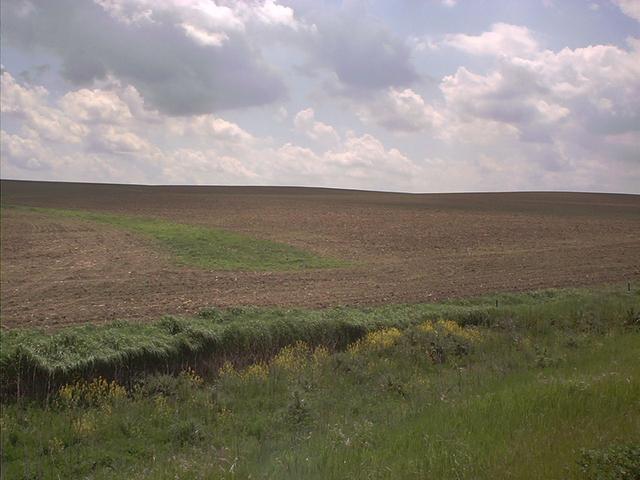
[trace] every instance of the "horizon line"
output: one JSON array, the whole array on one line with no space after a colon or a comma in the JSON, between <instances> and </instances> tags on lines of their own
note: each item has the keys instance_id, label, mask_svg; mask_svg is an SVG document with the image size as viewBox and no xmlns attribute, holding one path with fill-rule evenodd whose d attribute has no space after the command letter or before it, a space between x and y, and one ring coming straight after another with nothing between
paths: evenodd
<instances>
[{"instance_id":1,"label":"horizon line","mask_svg":"<svg viewBox=\"0 0 640 480\"><path fill-rule=\"evenodd\" d=\"M296 185L282 185L268 184L258 185L236 184L165 184L143 183L125 183L90 181L44 180L15 179L11 178L0 178L0 182L46 183L57 184L88 185L157 188L175 188L179 187L192 188L277 188L331 190L337 191L408 195L444 195L467 194L507 194L544 193L560 193L605 195L627 195L638 196L640 193L601 191L559 190L474 190L439 192L418 192L391 190L383 190L322 186Z\"/></svg>"}]
</instances>

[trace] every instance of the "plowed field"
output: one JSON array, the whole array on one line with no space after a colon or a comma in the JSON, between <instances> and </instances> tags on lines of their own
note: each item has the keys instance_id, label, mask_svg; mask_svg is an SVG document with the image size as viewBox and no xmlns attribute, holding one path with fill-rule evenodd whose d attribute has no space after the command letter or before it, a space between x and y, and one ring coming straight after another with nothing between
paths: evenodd
<instances>
[{"instance_id":1,"label":"plowed field","mask_svg":"<svg viewBox=\"0 0 640 480\"><path fill-rule=\"evenodd\" d=\"M3 327L32 326L55 327L73 323L100 322L116 319L154 319L164 314L193 314L208 306L260 305L313 307L422 302L501 291L514 291L640 280L640 196L604 194L545 193L430 194L418 195L305 188L265 187L155 187L2 181L2 204L98 211L162 219L174 222L213 227L291 245L318 255L347 261L349 267L270 272L216 271L178 265L171 256L144 236L88 221L16 209L2 209L1 300Z\"/></svg>"}]
</instances>

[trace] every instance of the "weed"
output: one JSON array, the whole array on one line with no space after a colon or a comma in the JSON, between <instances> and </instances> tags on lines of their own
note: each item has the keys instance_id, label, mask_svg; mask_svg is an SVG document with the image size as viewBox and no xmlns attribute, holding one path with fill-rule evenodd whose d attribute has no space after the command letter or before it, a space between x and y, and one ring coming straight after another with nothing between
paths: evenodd
<instances>
[{"instance_id":1,"label":"weed","mask_svg":"<svg viewBox=\"0 0 640 480\"><path fill-rule=\"evenodd\" d=\"M282 348L275 356L272 363L276 368L279 368L287 372L297 372L303 369L306 365L311 354L311 351L308 345L304 342L299 341L292 345Z\"/></svg>"},{"instance_id":2,"label":"weed","mask_svg":"<svg viewBox=\"0 0 640 480\"><path fill-rule=\"evenodd\" d=\"M126 397L127 393L124 387L113 381L110 382L101 377L99 377L89 382L83 381L79 381L73 384L68 384L61 387L58 393L58 404L64 408L70 408L94 406L100 406L120 400Z\"/></svg>"},{"instance_id":3,"label":"weed","mask_svg":"<svg viewBox=\"0 0 640 480\"><path fill-rule=\"evenodd\" d=\"M190 445L195 445L204 439L203 427L191 419L178 421L171 426L169 432L170 437L173 442L181 446Z\"/></svg>"},{"instance_id":4,"label":"weed","mask_svg":"<svg viewBox=\"0 0 640 480\"><path fill-rule=\"evenodd\" d=\"M350 353L356 353L367 350L376 351L384 350L389 348L395 344L402 334L399 329L393 327L391 328L378 330L369 333L362 339L350 345L348 349Z\"/></svg>"},{"instance_id":5,"label":"weed","mask_svg":"<svg viewBox=\"0 0 640 480\"><path fill-rule=\"evenodd\" d=\"M640 310L636 310L633 306L626 311L624 318L624 322L623 322L626 327L635 328L640 328Z\"/></svg>"},{"instance_id":6,"label":"weed","mask_svg":"<svg viewBox=\"0 0 640 480\"><path fill-rule=\"evenodd\" d=\"M310 410L305 400L298 391L293 391L292 398L287 410L287 416L293 425L298 426L306 424L310 419Z\"/></svg>"}]
</instances>

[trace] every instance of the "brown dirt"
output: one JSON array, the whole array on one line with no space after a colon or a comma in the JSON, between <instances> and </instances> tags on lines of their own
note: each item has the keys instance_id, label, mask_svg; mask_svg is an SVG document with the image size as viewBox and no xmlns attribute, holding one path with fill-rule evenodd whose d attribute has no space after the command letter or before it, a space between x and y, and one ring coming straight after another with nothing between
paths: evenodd
<instances>
[{"instance_id":1,"label":"brown dirt","mask_svg":"<svg viewBox=\"0 0 640 480\"><path fill-rule=\"evenodd\" d=\"M429 301L495 292L640 280L640 196L600 194L536 193L416 195L301 188L257 187L153 187L2 181L2 204L84 209L141 215L229 229L258 237L286 242L308 250L357 262L355 268L293 272L219 272L176 266L168 255L157 251L149 241L136 235L87 222L9 209L2 213L1 288L2 322L4 327L31 326L54 327L73 323L98 322L115 319L153 319L165 314L192 314L208 306L263 305L319 307Z\"/></svg>"}]
</instances>

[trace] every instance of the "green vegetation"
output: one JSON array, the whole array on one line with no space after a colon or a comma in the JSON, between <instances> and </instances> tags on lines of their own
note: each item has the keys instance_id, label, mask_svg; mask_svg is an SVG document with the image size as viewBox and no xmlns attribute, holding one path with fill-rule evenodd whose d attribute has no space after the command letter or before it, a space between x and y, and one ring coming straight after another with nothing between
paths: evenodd
<instances>
[{"instance_id":1,"label":"green vegetation","mask_svg":"<svg viewBox=\"0 0 640 480\"><path fill-rule=\"evenodd\" d=\"M218 229L168 222L170 221L131 216L76 210L69 210L31 207L3 206L3 208L12 208L55 216L94 222L108 225L147 236L155 240L160 247L173 254L180 263L208 269L225 270L250 270L265 271L344 267L347 263L334 259L321 257L286 244L253 238L245 235Z\"/></svg>"},{"instance_id":2,"label":"green vegetation","mask_svg":"<svg viewBox=\"0 0 640 480\"><path fill-rule=\"evenodd\" d=\"M200 319L167 319L151 325L116 325L67 330L49 337L29 331L3 334L2 352L20 342L27 349L40 345L40 361L70 368L82 358L120 351L115 345L100 347L112 334L130 350L140 341L152 358L170 358L171 351L194 352L218 332L216 347L201 351L196 367L217 359L214 376L185 366L177 376L160 373L140 375L126 385L95 378L68 383L44 401L5 402L2 413L2 471L6 478L209 478L340 479L455 478L636 479L640 460L640 291L602 290L552 290L532 294L506 295L436 305L392 306L365 310L335 309L326 311L237 309L205 311Z\"/></svg>"},{"instance_id":3,"label":"green vegetation","mask_svg":"<svg viewBox=\"0 0 640 480\"><path fill-rule=\"evenodd\" d=\"M615 445L600 449L583 449L579 463L582 472L586 478L596 480L634 480L640 477L640 443L635 445Z\"/></svg>"},{"instance_id":4,"label":"green vegetation","mask_svg":"<svg viewBox=\"0 0 640 480\"><path fill-rule=\"evenodd\" d=\"M81 378L90 378L103 375L129 385L138 374L153 371L173 372L192 367L205 374L227 359L244 362L267 358L282 347L300 340L313 345L324 345L331 349L341 349L373 330L391 327L406 328L429 319L447 318L464 325L490 325L494 322L509 320L549 335L558 328L587 325L594 329L601 328L602 318L626 319L640 311L639 289L629 293L618 287L596 291L583 289L547 290L523 294L505 294L433 304L393 305L365 309L349 308L336 308L321 310L255 308L207 309L197 318L166 317L153 323L116 322L100 326L88 325L67 328L53 333L39 330L19 329L0 333L0 367L3 373L2 392L9 396L48 395L60 385ZM551 324L545 317L553 314L555 320Z\"/></svg>"}]
</instances>

